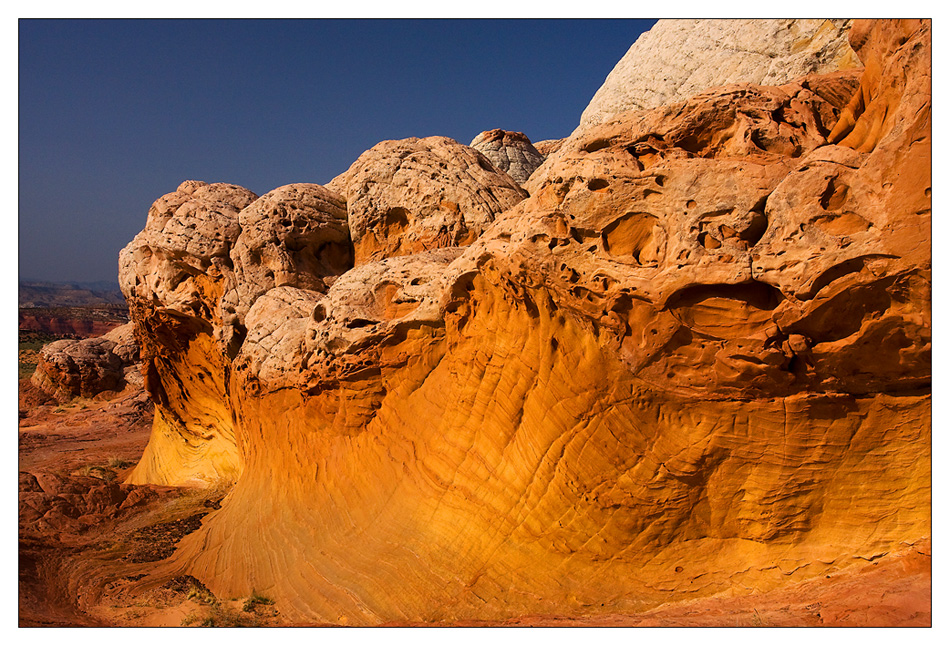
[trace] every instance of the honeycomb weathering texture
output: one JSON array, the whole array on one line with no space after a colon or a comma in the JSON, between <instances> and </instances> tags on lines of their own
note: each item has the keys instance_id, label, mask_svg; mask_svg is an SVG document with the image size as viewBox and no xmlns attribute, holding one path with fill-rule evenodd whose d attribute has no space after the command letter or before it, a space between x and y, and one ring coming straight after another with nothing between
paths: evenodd
<instances>
[{"instance_id":1,"label":"honeycomb weathering texture","mask_svg":"<svg viewBox=\"0 0 950 646\"><path fill-rule=\"evenodd\" d=\"M481 152L445 137L427 137L381 142L361 155L348 170L327 185L345 197L356 264L438 248L470 244L484 231L497 215L522 200L527 195L510 175L495 167Z\"/></svg>"},{"instance_id":2,"label":"honeycomb weathering texture","mask_svg":"<svg viewBox=\"0 0 950 646\"><path fill-rule=\"evenodd\" d=\"M469 148L443 138L383 142L323 190L319 209L294 209L300 232L330 221L337 245L344 203L356 267L340 253L306 255L314 279L278 279L247 290L241 277L267 275L260 231L288 231L282 213L228 185L209 185L155 204L145 231L124 253L123 276L157 413L152 439L132 481L172 484L234 480L230 494L153 574L128 586L142 588L181 574L194 576L225 599L260 592L274 599L289 622L344 624L496 622L522 617L591 617L642 612L668 602L762 592L825 576L930 536L930 23L860 23L862 70L811 75L777 87L730 85L652 109L623 113L565 139L521 187ZM886 97L888 117L861 130L857 96L869 107ZM200 246L149 231L179 231L198 216ZM219 240L199 229L211 210L225 227ZM228 310L228 293L245 294L246 310ZM828 141L845 128L864 134ZM278 250L296 248L276 233Z\"/></svg>"}]
</instances>

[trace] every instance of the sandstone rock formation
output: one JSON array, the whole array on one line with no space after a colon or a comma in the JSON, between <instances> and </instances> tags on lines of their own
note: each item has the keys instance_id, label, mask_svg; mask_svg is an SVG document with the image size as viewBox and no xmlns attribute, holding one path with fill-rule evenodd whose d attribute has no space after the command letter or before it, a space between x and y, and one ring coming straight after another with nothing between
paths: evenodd
<instances>
[{"instance_id":1,"label":"sandstone rock formation","mask_svg":"<svg viewBox=\"0 0 950 646\"><path fill-rule=\"evenodd\" d=\"M318 231L345 201L356 266L334 279L277 279L247 292L221 254L257 263L254 253L235 252L244 234L237 211L258 209L271 231L276 211L222 184L209 197L165 196L150 212L146 229L124 253L122 277L146 360L147 386L156 402L156 431L130 482L173 484L234 478L235 488L167 562L132 588L189 574L226 599L259 591L275 599L288 621L372 625L389 622L488 622L524 617L631 615L672 602L769 590L823 577L930 536L930 192L930 22L855 25L858 52L882 71L815 73L777 87L733 83L648 110L629 111L573 134L535 172L522 190L470 148L442 138L379 143L330 184L317 209L298 209L300 231ZM192 213L213 213L223 228L219 239L196 229L197 245L155 231L183 229ZM226 320L221 296L235 289L248 307L240 330ZM167 204L191 204L158 226Z\"/></svg>"},{"instance_id":2,"label":"sandstone rock formation","mask_svg":"<svg viewBox=\"0 0 950 646\"><path fill-rule=\"evenodd\" d=\"M285 285L326 293L327 283L353 266L352 249L347 222L346 205L340 196L319 185L311 184L293 184L276 189L258 199L238 214L241 233L230 253L235 272L233 288L224 301L229 304L225 309L235 314L240 322L258 297L274 287Z\"/></svg>"},{"instance_id":3,"label":"sandstone rock formation","mask_svg":"<svg viewBox=\"0 0 950 646\"><path fill-rule=\"evenodd\" d=\"M482 153L498 168L508 173L519 185L523 185L534 171L543 162L543 156L523 133L496 129L480 133L469 145Z\"/></svg>"},{"instance_id":4,"label":"sandstone rock formation","mask_svg":"<svg viewBox=\"0 0 950 646\"><path fill-rule=\"evenodd\" d=\"M357 265L367 261L443 247L470 244L489 226L496 216L528 195L505 173L499 171L480 153L444 136L381 142L360 156L347 171L330 182L327 187L341 194L346 199L350 231Z\"/></svg>"},{"instance_id":5,"label":"sandstone rock formation","mask_svg":"<svg viewBox=\"0 0 950 646\"><path fill-rule=\"evenodd\" d=\"M230 412L226 403L225 372L236 331L233 324L224 325L224 317L234 318L234 313L224 311L223 296L233 288L234 274L230 252L241 230L237 214L258 197L249 190L229 184L186 181L174 192L162 197L151 206L145 228L119 255L119 283L129 305L141 349L145 386L156 406L152 438L129 483L183 484L236 478L241 468L241 459L235 445ZM193 375L187 384L178 375Z\"/></svg>"},{"instance_id":6,"label":"sandstone rock formation","mask_svg":"<svg viewBox=\"0 0 950 646\"><path fill-rule=\"evenodd\" d=\"M565 140L564 138L560 139L552 139L533 143L535 148L540 154L544 160L550 155L558 150L561 145Z\"/></svg>"},{"instance_id":7,"label":"sandstone rock formation","mask_svg":"<svg viewBox=\"0 0 950 646\"><path fill-rule=\"evenodd\" d=\"M68 339L53 342L44 346L40 352L36 370L31 378L33 385L60 401L67 401L79 396L89 398L107 391L120 391L127 383L141 385L142 380L137 366L139 349L132 332L133 325L129 323L114 329L102 337L76 340Z\"/></svg>"},{"instance_id":8,"label":"sandstone rock formation","mask_svg":"<svg viewBox=\"0 0 950 646\"><path fill-rule=\"evenodd\" d=\"M674 19L659 21L651 30L641 35L611 72L582 115L580 129L601 123L624 111L650 109L674 101L681 101L708 89L734 83L751 83L763 85L778 85L807 74L828 72L855 67L859 64L847 41L850 21L817 19L753 20L749 19L695 20Z\"/></svg>"}]
</instances>

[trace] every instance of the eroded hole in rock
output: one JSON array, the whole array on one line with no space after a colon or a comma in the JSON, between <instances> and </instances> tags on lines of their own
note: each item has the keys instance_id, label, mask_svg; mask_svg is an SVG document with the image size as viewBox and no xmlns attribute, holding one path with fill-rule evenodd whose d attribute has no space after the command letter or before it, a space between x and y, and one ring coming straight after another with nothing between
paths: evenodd
<instances>
[{"instance_id":1,"label":"eroded hole in rock","mask_svg":"<svg viewBox=\"0 0 950 646\"><path fill-rule=\"evenodd\" d=\"M591 239L599 236L596 232L589 229L574 227L570 227L569 233L572 239L577 242L582 244Z\"/></svg>"},{"instance_id":2,"label":"eroded hole in rock","mask_svg":"<svg viewBox=\"0 0 950 646\"><path fill-rule=\"evenodd\" d=\"M383 219L384 228L388 230L393 229L398 229L400 230L408 226L408 212L405 208L399 207L393 207L387 211Z\"/></svg>"},{"instance_id":3,"label":"eroded hole in rock","mask_svg":"<svg viewBox=\"0 0 950 646\"><path fill-rule=\"evenodd\" d=\"M674 145L693 155L699 156L703 156L706 149L710 143L711 132L704 130L698 133L689 132L673 143Z\"/></svg>"},{"instance_id":4,"label":"eroded hole in rock","mask_svg":"<svg viewBox=\"0 0 950 646\"><path fill-rule=\"evenodd\" d=\"M821 303L805 317L787 331L800 333L812 339L817 343L835 341L845 338L859 331L866 320L882 316L889 308L892 300L887 288L894 282L892 277L867 285L855 285L840 291Z\"/></svg>"},{"instance_id":5,"label":"eroded hole in rock","mask_svg":"<svg viewBox=\"0 0 950 646\"><path fill-rule=\"evenodd\" d=\"M771 323L771 313L784 298L778 289L757 280L735 284L693 285L682 290L669 299L667 307L678 319L691 328L718 338L740 338L755 333Z\"/></svg>"},{"instance_id":6,"label":"eroded hole in rock","mask_svg":"<svg viewBox=\"0 0 950 646\"><path fill-rule=\"evenodd\" d=\"M838 264L824 271L813 283L805 298L812 298L825 287L829 285L833 282L850 274L862 271L865 267L868 261L880 258L882 259L891 258L892 256L874 254L851 259Z\"/></svg>"},{"instance_id":7,"label":"eroded hole in rock","mask_svg":"<svg viewBox=\"0 0 950 646\"><path fill-rule=\"evenodd\" d=\"M835 211L840 209L846 200L849 192L849 187L837 177L831 177L820 198L820 203L822 208L829 211Z\"/></svg>"},{"instance_id":8,"label":"eroded hole in rock","mask_svg":"<svg viewBox=\"0 0 950 646\"><path fill-rule=\"evenodd\" d=\"M657 256L657 251L655 247L655 229L658 225L658 218L652 214L631 212L622 216L603 229L602 242L605 251L614 256L631 256L639 263L655 260Z\"/></svg>"},{"instance_id":9,"label":"eroded hole in rock","mask_svg":"<svg viewBox=\"0 0 950 646\"><path fill-rule=\"evenodd\" d=\"M759 242L767 230L769 222L765 212L768 196L766 195L759 199L750 211L750 218L748 226L738 233L739 239L747 243L748 247L752 247Z\"/></svg>"},{"instance_id":10,"label":"eroded hole in rock","mask_svg":"<svg viewBox=\"0 0 950 646\"><path fill-rule=\"evenodd\" d=\"M354 266L354 256L352 243L348 242L329 242L320 246L315 253L315 259L318 259L317 268L315 272L324 275L338 275L344 273Z\"/></svg>"},{"instance_id":11,"label":"eroded hole in rock","mask_svg":"<svg viewBox=\"0 0 950 646\"><path fill-rule=\"evenodd\" d=\"M587 186L590 191L601 191L607 188L609 184L606 179L600 178L590 179Z\"/></svg>"},{"instance_id":12,"label":"eroded hole in rock","mask_svg":"<svg viewBox=\"0 0 950 646\"><path fill-rule=\"evenodd\" d=\"M722 246L721 242L709 234L704 232L700 234L698 239L701 246L702 246L708 250L712 250L720 248Z\"/></svg>"},{"instance_id":13,"label":"eroded hole in rock","mask_svg":"<svg viewBox=\"0 0 950 646\"><path fill-rule=\"evenodd\" d=\"M610 141L606 139L596 139L589 143L584 147L584 151L588 153L592 153L601 150L610 146Z\"/></svg>"},{"instance_id":14,"label":"eroded hole in rock","mask_svg":"<svg viewBox=\"0 0 950 646\"><path fill-rule=\"evenodd\" d=\"M356 329L364 327L372 326L376 324L376 322L368 319L360 318L354 318L346 322L345 327L352 329Z\"/></svg>"}]
</instances>

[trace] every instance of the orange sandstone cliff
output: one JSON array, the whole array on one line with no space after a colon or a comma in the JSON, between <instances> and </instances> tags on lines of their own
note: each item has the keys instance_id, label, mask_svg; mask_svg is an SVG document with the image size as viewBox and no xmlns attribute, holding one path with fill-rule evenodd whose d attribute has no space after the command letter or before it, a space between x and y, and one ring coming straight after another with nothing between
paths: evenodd
<instances>
[{"instance_id":1,"label":"orange sandstone cliff","mask_svg":"<svg viewBox=\"0 0 950 646\"><path fill-rule=\"evenodd\" d=\"M150 445L128 481L171 485L235 483L228 496L152 575L128 585L140 588L187 573L224 598L266 593L291 622L344 624L500 622L526 616L588 618L642 613L671 602L761 593L823 577L930 537L930 32L930 21L855 21L850 41L864 68L803 77L778 87L733 84L651 109L623 112L567 138L521 186L475 149L438 137L380 143L325 187L295 183L259 197L235 185L187 182L152 205L145 230L121 253L120 271L156 412Z\"/></svg>"}]
</instances>

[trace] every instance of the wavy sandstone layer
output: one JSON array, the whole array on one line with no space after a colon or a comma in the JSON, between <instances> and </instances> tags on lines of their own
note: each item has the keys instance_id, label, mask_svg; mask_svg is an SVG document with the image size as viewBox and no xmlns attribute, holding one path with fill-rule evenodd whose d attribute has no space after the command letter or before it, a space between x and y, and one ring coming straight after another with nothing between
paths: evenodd
<instances>
[{"instance_id":1,"label":"wavy sandstone layer","mask_svg":"<svg viewBox=\"0 0 950 646\"><path fill-rule=\"evenodd\" d=\"M130 481L170 484L235 479L232 492L162 567L136 587L187 572L224 598L266 593L289 621L369 625L391 622L499 621L522 616L590 617L636 613L673 601L761 592L832 573L930 535L930 22L857 23L851 40L866 70L814 75L777 87L730 85L649 110L627 112L566 139L521 188L468 147L440 138L381 143L325 188L307 188L306 209L229 186L187 184L155 203L145 230L123 253L121 284L130 302L157 414L151 443Z\"/></svg>"}]
</instances>

